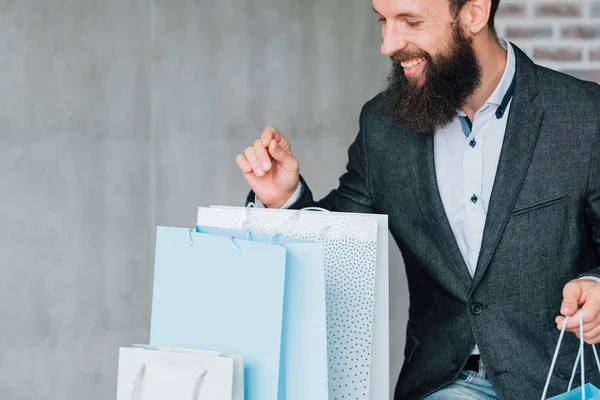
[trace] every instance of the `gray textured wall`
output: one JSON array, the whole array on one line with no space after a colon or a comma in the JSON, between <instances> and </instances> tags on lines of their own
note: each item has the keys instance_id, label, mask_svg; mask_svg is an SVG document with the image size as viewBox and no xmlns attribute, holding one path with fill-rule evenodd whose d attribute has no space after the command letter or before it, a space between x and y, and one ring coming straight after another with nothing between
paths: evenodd
<instances>
[{"instance_id":1,"label":"gray textured wall","mask_svg":"<svg viewBox=\"0 0 600 400\"><path fill-rule=\"evenodd\" d=\"M201 0L103 0L0 0L0 243L0 399L109 399L115 396L118 346L148 341L155 225L193 226L197 206L213 204L242 205L247 187L233 160L269 123L280 128L290 139L303 171L317 195L323 195L336 184L346 162L346 148L357 133L359 107L383 85L389 61L379 53L380 34L368 0L301 0ZM399 253L392 245L392 386L402 360L407 297Z\"/></svg>"}]
</instances>

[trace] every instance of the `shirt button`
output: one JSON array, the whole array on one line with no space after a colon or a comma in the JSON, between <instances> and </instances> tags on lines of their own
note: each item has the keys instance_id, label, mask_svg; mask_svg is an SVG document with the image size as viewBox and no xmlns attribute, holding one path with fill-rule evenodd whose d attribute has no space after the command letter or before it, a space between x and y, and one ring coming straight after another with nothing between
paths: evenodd
<instances>
[{"instance_id":1,"label":"shirt button","mask_svg":"<svg viewBox=\"0 0 600 400\"><path fill-rule=\"evenodd\" d=\"M477 203L478 199L478 198L474 193L471 198L471 201L475 204Z\"/></svg>"},{"instance_id":2,"label":"shirt button","mask_svg":"<svg viewBox=\"0 0 600 400\"><path fill-rule=\"evenodd\" d=\"M477 303L473 303L471 306L471 311L474 315L478 315L481 314L483 308L481 304Z\"/></svg>"},{"instance_id":3,"label":"shirt button","mask_svg":"<svg viewBox=\"0 0 600 400\"><path fill-rule=\"evenodd\" d=\"M469 144L473 149L476 145L476 143L475 139L472 139L469 143Z\"/></svg>"},{"instance_id":4,"label":"shirt button","mask_svg":"<svg viewBox=\"0 0 600 400\"><path fill-rule=\"evenodd\" d=\"M452 372L457 372L459 368L459 364L457 360L452 360L450 364L450 368Z\"/></svg>"}]
</instances>

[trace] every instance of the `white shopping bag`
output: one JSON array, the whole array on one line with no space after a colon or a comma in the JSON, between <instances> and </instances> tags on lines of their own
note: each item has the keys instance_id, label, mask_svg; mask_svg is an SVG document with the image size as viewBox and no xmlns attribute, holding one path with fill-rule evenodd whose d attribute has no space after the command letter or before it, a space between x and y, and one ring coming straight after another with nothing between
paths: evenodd
<instances>
[{"instance_id":1,"label":"white shopping bag","mask_svg":"<svg viewBox=\"0 0 600 400\"><path fill-rule=\"evenodd\" d=\"M198 207L197 225L246 230L270 234L277 233L284 236L325 242L326 268L329 399L389 399L389 305L388 282L388 222L387 215L327 212L308 210L302 211L220 206Z\"/></svg>"},{"instance_id":2,"label":"white shopping bag","mask_svg":"<svg viewBox=\"0 0 600 400\"><path fill-rule=\"evenodd\" d=\"M226 355L222 353L174 348L164 348L141 345L135 345L129 348L123 346L119 350L119 359L117 389L117 400L161 400L165 399L176 400L243 400L243 359L241 355Z\"/></svg>"}]
</instances>

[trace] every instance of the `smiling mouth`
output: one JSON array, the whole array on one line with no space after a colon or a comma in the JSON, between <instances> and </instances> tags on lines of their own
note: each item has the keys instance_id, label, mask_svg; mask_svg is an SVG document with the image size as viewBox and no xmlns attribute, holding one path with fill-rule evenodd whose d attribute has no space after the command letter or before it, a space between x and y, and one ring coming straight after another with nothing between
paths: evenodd
<instances>
[{"instance_id":1,"label":"smiling mouth","mask_svg":"<svg viewBox=\"0 0 600 400\"><path fill-rule=\"evenodd\" d=\"M401 62L401 66L404 68L411 68L416 66L420 64L426 60L423 58L415 58L417 59L413 59L404 61Z\"/></svg>"}]
</instances>

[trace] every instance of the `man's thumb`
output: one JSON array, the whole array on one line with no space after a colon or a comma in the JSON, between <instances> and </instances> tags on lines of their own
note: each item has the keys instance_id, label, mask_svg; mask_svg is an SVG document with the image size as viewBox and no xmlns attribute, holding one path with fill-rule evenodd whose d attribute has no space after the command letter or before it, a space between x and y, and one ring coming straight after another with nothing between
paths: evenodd
<instances>
[{"instance_id":1,"label":"man's thumb","mask_svg":"<svg viewBox=\"0 0 600 400\"><path fill-rule=\"evenodd\" d=\"M294 164L294 157L287 151L279 146L275 140L271 140L269 144L269 153L273 158L276 161L281 164L283 168L288 170L293 169Z\"/></svg>"},{"instance_id":2,"label":"man's thumb","mask_svg":"<svg viewBox=\"0 0 600 400\"><path fill-rule=\"evenodd\" d=\"M569 316L575 314L577 311L579 303L579 299L581 292L579 285L575 282L569 282L565 287L563 291L563 301L561 307L560 313L565 316Z\"/></svg>"}]
</instances>

